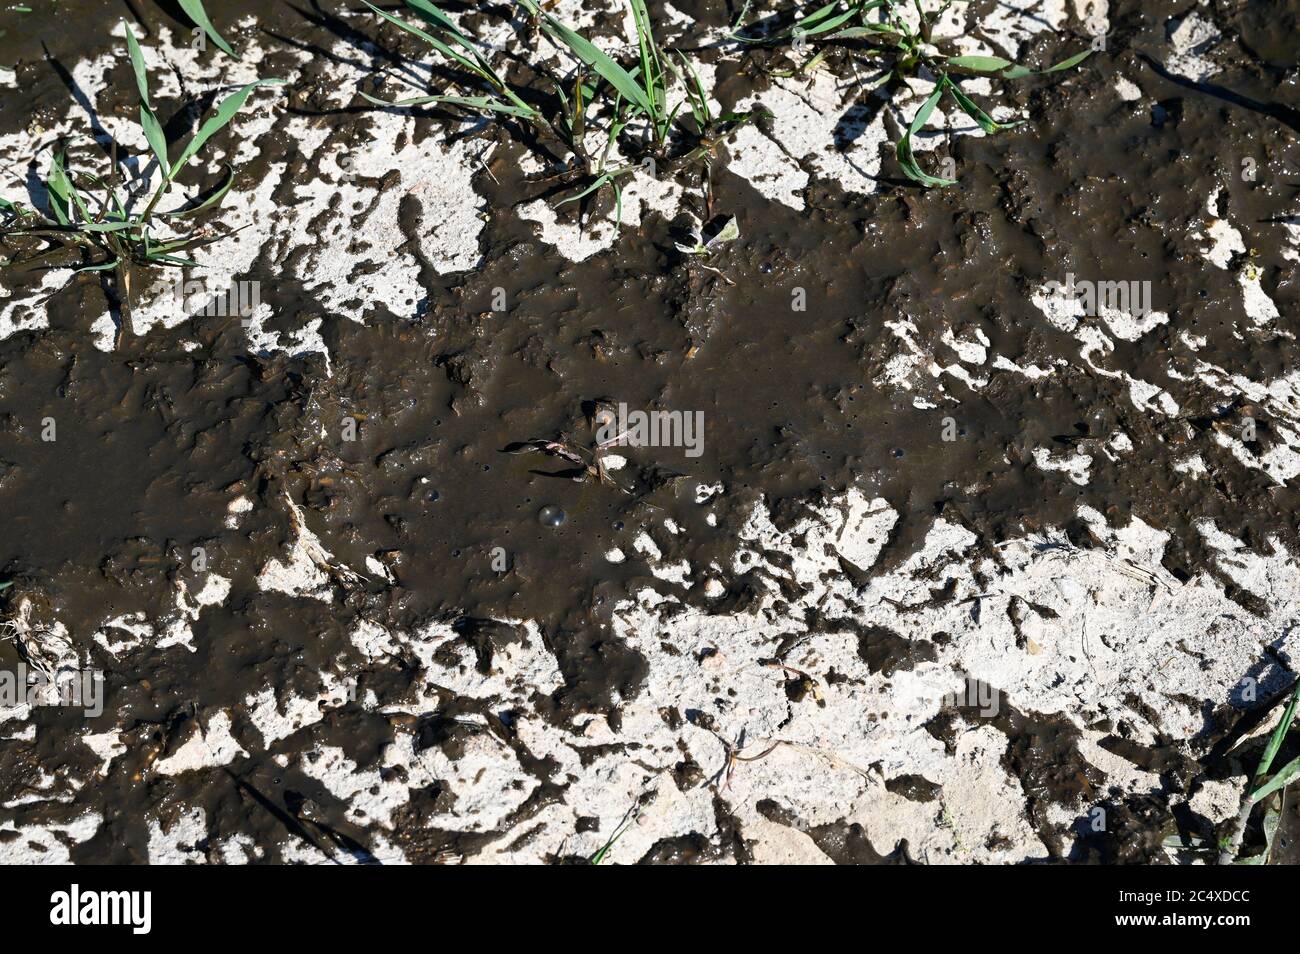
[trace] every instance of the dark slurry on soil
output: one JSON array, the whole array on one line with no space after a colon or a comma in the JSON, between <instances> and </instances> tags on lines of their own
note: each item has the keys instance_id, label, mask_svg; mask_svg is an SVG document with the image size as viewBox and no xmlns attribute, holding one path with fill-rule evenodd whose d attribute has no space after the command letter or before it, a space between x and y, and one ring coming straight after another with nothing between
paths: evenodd
<instances>
[{"instance_id":1,"label":"dark slurry on soil","mask_svg":"<svg viewBox=\"0 0 1300 954\"><path fill-rule=\"evenodd\" d=\"M291 333L317 318L330 355L253 354L239 318L197 317L169 330L158 325L110 353L94 347L88 325L111 305L100 278L82 275L48 298L49 327L0 340L0 579L16 581L0 598L65 625L74 644L107 675L104 714L88 722L78 710L38 709L35 737L1 742L0 818L17 826L66 822L90 807L106 818L95 837L70 847L75 862L147 861L147 820L201 806L212 838L244 833L274 861L289 838L365 854L371 835L320 782L297 769L299 751L339 745L359 767L375 766L398 721L417 722L424 745L455 752L463 714L478 714L542 784L506 825L524 837L529 816L565 794L565 781L517 739L508 712L446 692L436 712L402 709L425 674L413 660L363 658L347 635L361 618L400 630L451 621L484 668L520 631L500 619L536 619L564 685L535 706L559 725L639 694L647 674L644 655L610 636L611 607L641 585L703 607L703 576L676 585L652 575L631 544L646 529L669 561L718 567L727 594L709 609L733 613L753 604L754 578L732 568L738 527L760 500L783 522L855 485L901 514L880 565L894 566L914 552L937 516L972 529L985 552L1026 533L1060 529L1080 548L1096 543L1075 510L1086 503L1119 527L1136 518L1170 534L1163 562L1177 578L1214 573L1246 611L1259 611L1260 597L1226 579L1196 525L1207 520L1265 554L1271 537L1300 550L1300 487L1242 465L1215 437L1254 417L1260 458L1282 439L1264 411L1201 382L1200 361L1259 382L1297 370L1298 265L1284 257L1283 218L1300 214L1300 175L1242 180L1242 158L1278 159L1300 170L1296 5L1279 5L1291 28L1256 10L1214 13L1236 67L1201 85L1167 71L1165 21L1191 3L1111 2L1109 49L1068 74L1007 84L999 100L1026 107L1032 123L991 137L951 139L961 181L954 189L921 191L886 157L881 192L865 198L813 177L803 213L764 198L720 160L713 167L713 209L738 216L741 237L711 260L734 284L686 260L673 247L685 223L652 215L607 251L575 264L541 241L516 206L556 191L519 170L526 146L513 126L487 123L471 134L498 145L473 185L489 209L476 269L442 274L424 260L422 302L366 301L367 325L333 314L305 291L295 261L263 256L252 272L273 312L267 328ZM1009 739L1004 766L1022 784L1048 857L1151 858L1168 812L1159 805L1114 805L1113 838L1061 843L1033 807L1098 785L1068 723L1007 705L994 726ZM0 110L0 134L67 110L67 73L79 59L111 48L109 32L126 5L59 2L56 13L3 14L0 62L19 73ZM1047 324L1030 300L1034 287L1066 275L1149 282L1168 323L1083 362L1077 337ZM595 402L703 411L707 435L699 458L654 448L621 448L630 463L607 483L574 480L570 461L511 446L556 437L591 448ZM978 391L949 376L928 409L873 384L899 345L884 323L909 318L924 341L987 335L990 353L1059 372L1039 380L989 367ZM288 76L283 110L315 116L320 66L277 59L291 45L326 51L357 27L334 17L335 4L211 4L219 27L255 11L261 26L237 40L266 50L259 73ZM202 589L194 548L233 588L193 622L193 651L142 646L110 659L90 637L108 618L171 613L179 582ZM267 747L242 713L244 698L265 688L311 697L329 669L354 671L379 707L347 702L310 727ZM1283 320L1258 329L1245 314L1235 272L1210 266L1191 236L1216 188ZM366 575L334 574L330 600L306 600L259 588L256 576L295 536L290 499L336 562ZM421 820L451 793L423 789L394 815L395 839L413 860L475 853L494 833L437 831ZM222 767L161 778L148 772L223 709L246 756ZM910 863L906 844L873 846L859 826L803 826L836 862ZM293 215L292 182L313 176L292 141L272 131L239 172L239 188L251 188L271 162L289 163L277 200ZM764 88L771 50L718 64L717 95L727 107ZM862 655L874 670L906 669L929 648L862 633ZM365 140L373 112L362 99L314 118L338 143ZM1038 446L1072 448L1093 458L1086 487L1034 466ZM105 778L92 751L68 740L123 725L126 748ZM12 244L0 281L15 295L32 294L43 274ZM1129 397L1129 378L1156 384L1179 405L1175 416L1141 412ZM124 62L96 105L105 114L133 115L134 91ZM44 771L81 784L71 801L23 801ZM1087 36L1079 24L1072 35L1041 34L1034 61L1057 62ZM659 843L645 861L711 860L716 845ZM1160 766L1169 791L1185 792L1212 764ZM735 16L725 3L677 4L711 27ZM712 527L694 501L697 486L725 484ZM411 248L420 248L418 198L405 197L401 221ZM445 136L445 117L429 112L416 125L421 142ZM227 504L242 495L256 503L236 530L226 527ZM141 4L143 21L189 32L161 6ZM1112 81L1121 66L1146 95L1125 103ZM368 37L414 55L409 39L368 24ZM193 119L174 101L158 107L178 136ZM929 801L934 786L921 776L901 786L907 799ZM1211 478L1198 481L1173 465L1199 453ZM1134 450L1111 458L1100 447L1122 429ZM1231 712L1207 721L1206 745L1230 727ZM1119 753L1157 763L1185 740L1168 740L1169 750ZM0 667L13 669L18 648L0 642ZM806 288L807 311L791 311L793 288ZM41 440L43 419L57 420L58 441ZM370 557L384 564L393 582L364 570ZM564 511L558 527L538 518L546 506ZM940 440L947 416L960 428L957 441ZM615 546L630 554L620 566L602 559ZM343 440L344 419L358 421L356 441ZM774 803L765 816L795 826ZM744 860L743 838L723 853ZM939 365L957 360L936 343ZM683 532L657 529L667 515ZM491 308L500 287L510 307Z\"/></svg>"}]
</instances>

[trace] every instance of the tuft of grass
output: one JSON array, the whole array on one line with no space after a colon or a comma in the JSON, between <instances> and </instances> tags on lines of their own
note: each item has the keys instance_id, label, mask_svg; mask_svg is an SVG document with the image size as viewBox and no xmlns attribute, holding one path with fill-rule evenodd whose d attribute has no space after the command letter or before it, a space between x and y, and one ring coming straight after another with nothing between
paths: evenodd
<instances>
[{"instance_id":1,"label":"tuft of grass","mask_svg":"<svg viewBox=\"0 0 1300 954\"><path fill-rule=\"evenodd\" d=\"M1265 748L1260 761L1243 795L1241 809L1233 828L1221 843L1219 860L1221 864L1263 865L1268 863L1275 835L1280 823L1286 787L1300 777L1300 757L1292 759L1270 777L1272 765L1293 723L1300 698L1300 680L1298 680L1285 709ZM1265 836L1265 846L1262 852L1249 856L1239 856L1240 844L1250 815L1255 805L1270 798L1277 793L1282 793L1277 802L1266 805L1262 828Z\"/></svg>"},{"instance_id":2,"label":"tuft of grass","mask_svg":"<svg viewBox=\"0 0 1300 954\"><path fill-rule=\"evenodd\" d=\"M911 0L920 25L914 29L901 15L905 0L833 0L794 20L789 26L765 35L754 35L753 26L732 28L731 38L744 43L794 43L797 49L807 44L842 45L879 59L884 71L871 88L891 83L896 87L923 68L937 81L934 90L918 109L903 136L895 145L895 154L905 176L927 188L955 185L956 180L929 174L917 162L910 140L925 124L944 95L949 94L961 109L987 133L1012 128L1022 122L997 123L962 90L953 76L972 75L994 76L1009 80L1062 71L1078 65L1093 52L1087 49L1047 68L1036 71L995 55L945 55L931 43L934 26L953 2L945 0L928 12L920 0ZM827 52L824 47L801 69L808 70L821 61ZM736 24L742 22L750 6L747 1Z\"/></svg>"},{"instance_id":3,"label":"tuft of grass","mask_svg":"<svg viewBox=\"0 0 1300 954\"><path fill-rule=\"evenodd\" d=\"M1300 778L1300 757L1294 758L1270 776L1273 763L1286 737L1293 725L1300 700L1300 678L1294 683L1282 716L1270 736L1258 764L1242 794L1239 812L1217 843L1198 837L1175 834L1163 840L1163 847L1173 852L1186 852L1206 863L1216 862L1222 865L1267 865L1269 861L1274 841L1285 806L1286 787ZM1262 850L1248 855L1242 853L1242 845L1249 821L1256 805L1266 802L1261 827L1265 844Z\"/></svg>"},{"instance_id":4,"label":"tuft of grass","mask_svg":"<svg viewBox=\"0 0 1300 954\"><path fill-rule=\"evenodd\" d=\"M179 253L218 240L207 231L185 226L184 221L199 212L217 206L233 184L235 173L231 164L225 164L221 180L198 197L166 210L158 209L181 173L200 153L209 140L231 122L256 87L283 83L278 79L260 80L244 85L222 101L173 160L162 125L151 102L143 53L130 27L126 27L127 48L139 94L140 125L157 167L158 185L144 203L118 180L118 161L114 153L108 180L92 173L75 173L68 166L66 143L60 142L53 153L46 181L47 203L44 211L0 198L0 238L25 235L43 238L58 247L78 247L89 260L73 272L115 272L117 296L124 309L118 340L129 325L130 266L197 267L197 263Z\"/></svg>"},{"instance_id":5,"label":"tuft of grass","mask_svg":"<svg viewBox=\"0 0 1300 954\"><path fill-rule=\"evenodd\" d=\"M526 102L497 72L472 40L462 32L450 18L434 4L425 0L404 0L407 6L432 28L432 33L376 6L367 0L363 0L366 6L384 19L427 43L442 55L467 71L486 86L485 94L474 96L446 95L425 95L388 103L362 92L363 99L382 106L455 105L478 111L499 113L536 122L543 120L541 114Z\"/></svg>"},{"instance_id":6,"label":"tuft of grass","mask_svg":"<svg viewBox=\"0 0 1300 954\"><path fill-rule=\"evenodd\" d=\"M363 0L376 14L429 45L458 72L456 92L439 92L388 102L361 91L362 98L378 105L404 107L442 105L529 124L539 136L562 143L568 156L568 170L587 180L584 188L558 204L578 201L612 185L616 206L621 218L621 180L643 166L648 157L665 164L668 172L709 159L721 141L758 116L754 113L712 116L700 77L680 51L672 51L677 63L656 41L645 0L628 0L635 26L636 62L624 65L546 10L537 0L516 0L516 4L573 62L563 75L556 76L538 64L525 64L533 74L549 81L549 91L512 85L496 70L480 45L430 0L402 0L422 22L419 26ZM608 159L631 122L643 120L650 133L648 147L626 144L635 154L625 165L612 166ZM604 130L604 145L597 155L586 146L589 132L597 129ZM674 105L670 105L671 89L676 81L685 84L687 94ZM678 118L686 106L695 120L694 130L684 129ZM671 155L674 140L688 139L686 147Z\"/></svg>"}]
</instances>

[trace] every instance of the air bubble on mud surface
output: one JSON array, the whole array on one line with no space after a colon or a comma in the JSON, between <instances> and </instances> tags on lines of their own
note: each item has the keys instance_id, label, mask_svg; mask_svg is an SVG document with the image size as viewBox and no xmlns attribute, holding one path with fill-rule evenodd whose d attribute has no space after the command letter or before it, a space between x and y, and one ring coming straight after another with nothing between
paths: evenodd
<instances>
[{"instance_id":1,"label":"air bubble on mud surface","mask_svg":"<svg viewBox=\"0 0 1300 954\"><path fill-rule=\"evenodd\" d=\"M542 508L538 513L538 521L545 526L558 527L564 524L568 518L566 514L561 508L551 505Z\"/></svg>"}]
</instances>

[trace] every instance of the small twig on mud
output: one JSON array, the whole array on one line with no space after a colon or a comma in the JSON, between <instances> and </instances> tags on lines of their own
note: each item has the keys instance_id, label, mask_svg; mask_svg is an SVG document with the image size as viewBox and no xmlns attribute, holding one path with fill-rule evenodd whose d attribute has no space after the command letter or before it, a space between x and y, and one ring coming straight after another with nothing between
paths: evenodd
<instances>
[{"instance_id":1,"label":"small twig on mud","mask_svg":"<svg viewBox=\"0 0 1300 954\"><path fill-rule=\"evenodd\" d=\"M331 561L331 556L311 530L307 527L301 507L295 503L286 489L283 493L283 498L289 510L291 523L296 538L313 564L329 575L337 576L344 585L353 585L362 581L365 577L345 565Z\"/></svg>"},{"instance_id":2,"label":"small twig on mud","mask_svg":"<svg viewBox=\"0 0 1300 954\"><path fill-rule=\"evenodd\" d=\"M724 790L728 788L737 763L758 761L770 755L779 748L786 747L818 757L834 767L847 769L867 780L871 779L868 771L844 759L836 753L829 750L779 739L767 743L765 748L753 755L746 755L742 753L746 746L745 731L743 728L734 743L728 743L724 737L713 731L714 735L723 746L725 758L723 764L718 771L699 787L713 785L722 780ZM766 740L755 744L763 745Z\"/></svg>"}]
</instances>

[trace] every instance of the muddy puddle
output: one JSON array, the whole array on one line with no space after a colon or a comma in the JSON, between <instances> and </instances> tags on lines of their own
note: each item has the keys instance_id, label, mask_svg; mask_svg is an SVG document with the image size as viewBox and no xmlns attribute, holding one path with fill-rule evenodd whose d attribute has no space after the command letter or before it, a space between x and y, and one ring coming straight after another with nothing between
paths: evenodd
<instances>
[{"instance_id":1,"label":"muddy puddle","mask_svg":"<svg viewBox=\"0 0 1300 954\"><path fill-rule=\"evenodd\" d=\"M0 12L0 148L9 200L39 203L53 144L76 133L69 155L89 169L145 150L119 18L132 22L161 86L153 105L171 141L184 140L228 85L278 76L214 142L236 175L198 269L133 271L134 301L104 273L70 274L81 253L9 236L0 278L0 557L1 669L50 665L103 674L100 704L0 708L0 853L27 862L586 861L602 848L618 863L1179 861L1166 837L1213 839L1231 825L1269 719L1228 747L1233 729L1290 687L1300 469L1298 75L1294 4L972 2L951 11L951 49L1052 64L1104 36L1104 48L1070 71L978 87L979 100L1030 122L987 136L955 109L928 131L921 163L956 168L957 186L925 190L906 178L891 146L929 88L868 89L841 48L805 74L782 46L727 41L739 7L699 2L649 4L662 43L690 52L707 73L718 112L767 111L698 162L626 188L618 224L611 189L561 206L581 185L526 127L446 108L380 109L358 93L392 98L433 59L425 47L358 5L224 3L212 17L243 58L197 49L175 5L61 2L45 13ZM544 44L510 5L445 5L467 29L500 44L521 83L520 53ZM619 3L561 3L557 12L619 50L628 44ZM680 248L692 226L734 219L739 235L700 257ZM216 160L181 178L194 191L219 175ZM250 308L211 307L233 285Z\"/></svg>"}]
</instances>

